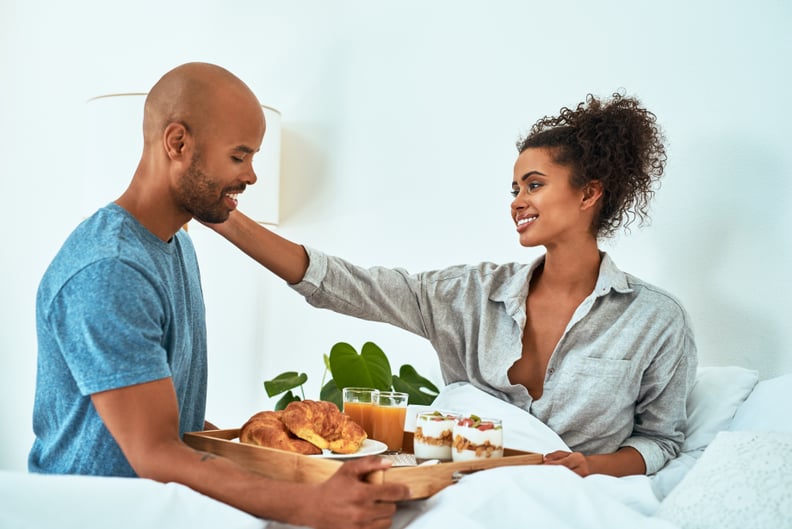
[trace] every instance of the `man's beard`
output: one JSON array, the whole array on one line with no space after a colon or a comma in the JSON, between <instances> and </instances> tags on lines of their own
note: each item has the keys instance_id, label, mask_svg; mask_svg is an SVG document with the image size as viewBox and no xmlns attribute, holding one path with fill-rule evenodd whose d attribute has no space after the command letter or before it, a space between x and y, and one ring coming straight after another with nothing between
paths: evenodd
<instances>
[{"instance_id":1,"label":"man's beard","mask_svg":"<svg viewBox=\"0 0 792 529\"><path fill-rule=\"evenodd\" d=\"M224 201L226 194L232 191L222 189L205 174L199 167L200 153L196 152L192 157L190 165L182 177L179 192L182 203L182 207L186 210L197 220L208 223L222 223L228 219L230 212Z\"/></svg>"}]
</instances>

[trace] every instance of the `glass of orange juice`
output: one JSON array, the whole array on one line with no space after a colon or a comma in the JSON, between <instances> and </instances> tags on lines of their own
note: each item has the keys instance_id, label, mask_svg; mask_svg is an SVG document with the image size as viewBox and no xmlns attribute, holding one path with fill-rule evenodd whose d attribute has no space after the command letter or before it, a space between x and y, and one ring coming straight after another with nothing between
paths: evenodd
<instances>
[{"instance_id":1,"label":"glass of orange juice","mask_svg":"<svg viewBox=\"0 0 792 529\"><path fill-rule=\"evenodd\" d=\"M403 445L404 427L409 394L400 392L388 391L379 391L377 406L373 407L373 433L372 438L385 443L391 452L401 452Z\"/></svg>"},{"instance_id":2,"label":"glass of orange juice","mask_svg":"<svg viewBox=\"0 0 792 529\"><path fill-rule=\"evenodd\" d=\"M342 389L343 412L348 415L351 419L362 427L366 431L368 438L373 438L373 409L378 403L379 390L370 388L354 387L347 387Z\"/></svg>"}]
</instances>

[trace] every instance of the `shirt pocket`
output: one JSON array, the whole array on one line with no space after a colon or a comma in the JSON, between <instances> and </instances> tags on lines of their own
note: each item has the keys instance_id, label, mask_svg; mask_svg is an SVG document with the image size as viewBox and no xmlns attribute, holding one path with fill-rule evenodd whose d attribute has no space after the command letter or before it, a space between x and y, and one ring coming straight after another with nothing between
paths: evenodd
<instances>
[{"instance_id":1,"label":"shirt pocket","mask_svg":"<svg viewBox=\"0 0 792 529\"><path fill-rule=\"evenodd\" d=\"M626 418L631 422L636 392L631 381L632 361L621 359L583 357L566 361L561 370L561 378L558 382L559 395L563 395L562 400L567 402L574 403L571 407L581 411L581 420L577 427L584 432L601 434L605 430L615 427Z\"/></svg>"},{"instance_id":2,"label":"shirt pocket","mask_svg":"<svg viewBox=\"0 0 792 529\"><path fill-rule=\"evenodd\" d=\"M628 376L632 362L627 359L620 359L596 357L579 357L579 358L566 359L564 367L568 367L571 373L587 376L591 376L604 379L623 379Z\"/></svg>"}]
</instances>

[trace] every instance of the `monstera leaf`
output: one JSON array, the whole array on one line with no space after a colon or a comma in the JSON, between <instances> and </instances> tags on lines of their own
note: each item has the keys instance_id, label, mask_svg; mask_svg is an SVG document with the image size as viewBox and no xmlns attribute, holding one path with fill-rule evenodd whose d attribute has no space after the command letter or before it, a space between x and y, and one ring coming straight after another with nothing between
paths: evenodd
<instances>
[{"instance_id":1,"label":"monstera leaf","mask_svg":"<svg viewBox=\"0 0 792 529\"><path fill-rule=\"evenodd\" d=\"M292 391L287 391L277 402L274 409L277 411L285 409L289 403L296 401L301 401L300 397L293 394Z\"/></svg>"},{"instance_id":2,"label":"monstera leaf","mask_svg":"<svg viewBox=\"0 0 792 529\"><path fill-rule=\"evenodd\" d=\"M271 397L284 393L282 397L277 402L275 406L275 410L283 410L290 402L302 400L299 396L295 395L291 390L299 386L301 387L307 380L307 374L290 371L282 373L273 379L264 382L264 386L268 396Z\"/></svg>"},{"instance_id":3,"label":"monstera leaf","mask_svg":"<svg viewBox=\"0 0 792 529\"><path fill-rule=\"evenodd\" d=\"M264 382L264 386L268 396L271 397L292 389L303 385L307 380L307 374L292 371L282 373L273 379Z\"/></svg>"},{"instance_id":4,"label":"monstera leaf","mask_svg":"<svg viewBox=\"0 0 792 529\"><path fill-rule=\"evenodd\" d=\"M392 388L392 377L390 364L384 352L373 342L367 342L363 345L360 355L349 343L339 342L332 347L329 358L332 376L336 386L340 389L347 387L365 387L387 390Z\"/></svg>"},{"instance_id":5,"label":"monstera leaf","mask_svg":"<svg viewBox=\"0 0 792 529\"><path fill-rule=\"evenodd\" d=\"M408 364L400 366L399 376L392 376L393 388L397 391L407 393L409 397L408 403L419 405L430 405L439 394L439 390L432 382L418 374L414 367Z\"/></svg>"},{"instance_id":6,"label":"monstera leaf","mask_svg":"<svg viewBox=\"0 0 792 529\"><path fill-rule=\"evenodd\" d=\"M343 410L343 395L341 390L337 386L334 380L330 379L321 389L320 394L320 400L332 402L341 410Z\"/></svg>"}]
</instances>

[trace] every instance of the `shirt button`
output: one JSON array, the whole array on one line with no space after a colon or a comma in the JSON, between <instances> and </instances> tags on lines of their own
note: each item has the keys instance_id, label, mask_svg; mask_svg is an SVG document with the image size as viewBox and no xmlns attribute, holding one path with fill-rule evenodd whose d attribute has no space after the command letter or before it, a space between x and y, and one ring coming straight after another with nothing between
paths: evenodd
<instances>
[{"instance_id":1,"label":"shirt button","mask_svg":"<svg viewBox=\"0 0 792 529\"><path fill-rule=\"evenodd\" d=\"M549 375L553 375L555 370L554 368L550 368L549 367L548 372Z\"/></svg>"}]
</instances>

